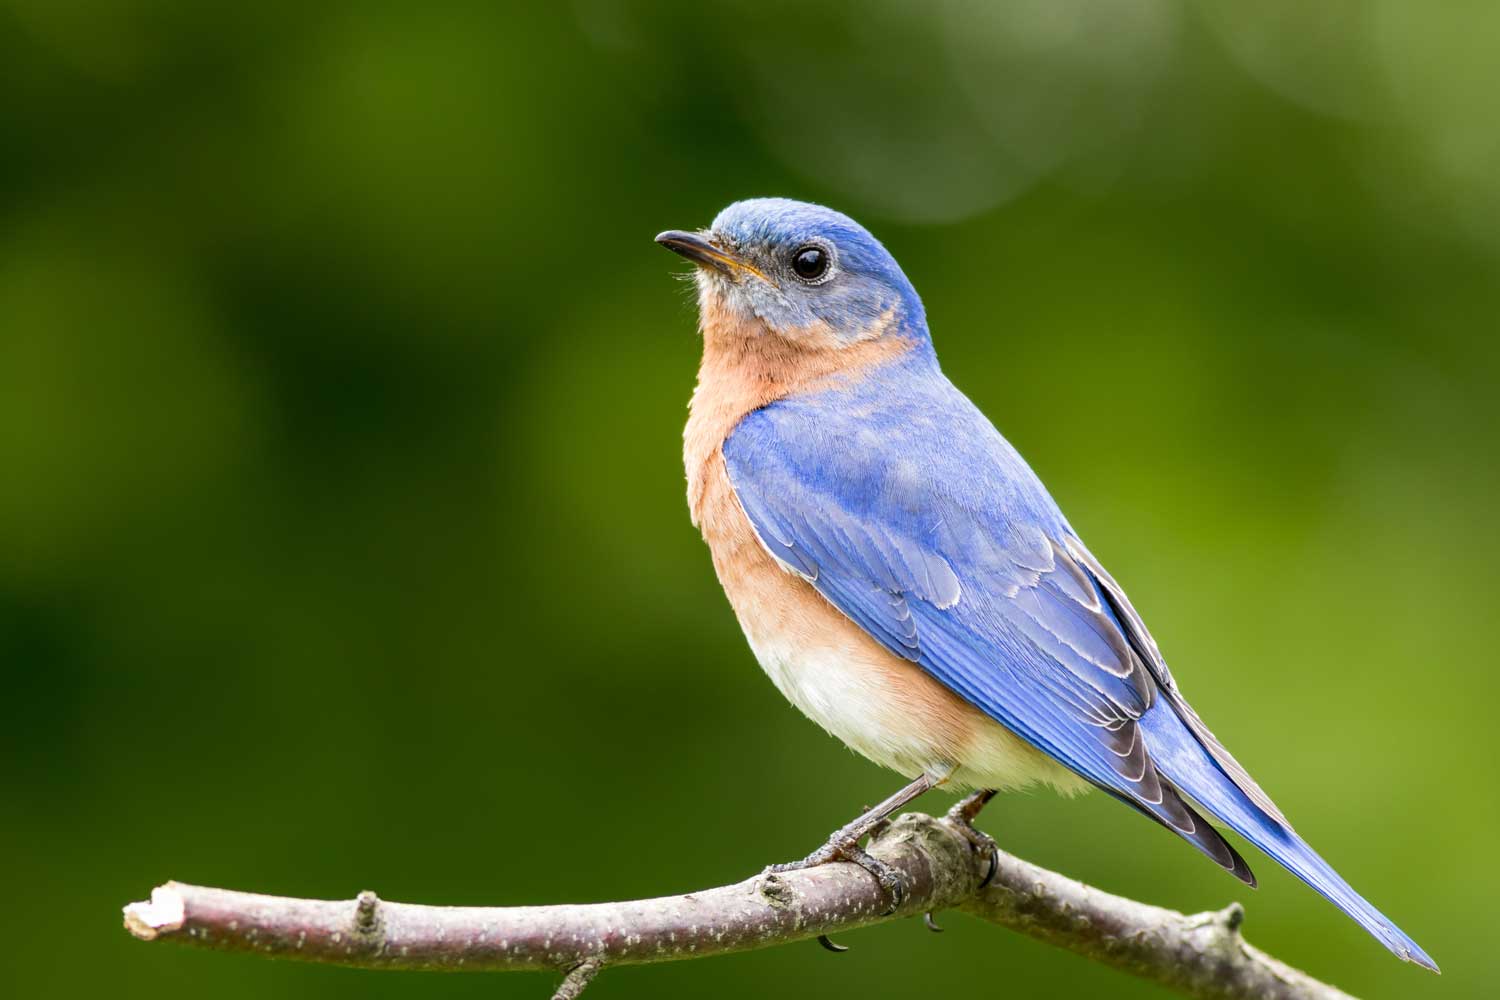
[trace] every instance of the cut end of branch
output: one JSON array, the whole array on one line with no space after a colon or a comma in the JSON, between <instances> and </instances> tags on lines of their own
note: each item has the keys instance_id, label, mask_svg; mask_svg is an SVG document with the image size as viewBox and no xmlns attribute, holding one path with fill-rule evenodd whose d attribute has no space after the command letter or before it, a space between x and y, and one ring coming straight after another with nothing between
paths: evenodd
<instances>
[{"instance_id":1,"label":"cut end of branch","mask_svg":"<svg viewBox=\"0 0 1500 1000\"><path fill-rule=\"evenodd\" d=\"M169 885L162 885L153 889L151 899L147 901L132 902L123 908L124 925L131 934L139 939L147 941L153 940L163 933L170 933L181 929L185 920L185 904L182 895Z\"/></svg>"}]
</instances>

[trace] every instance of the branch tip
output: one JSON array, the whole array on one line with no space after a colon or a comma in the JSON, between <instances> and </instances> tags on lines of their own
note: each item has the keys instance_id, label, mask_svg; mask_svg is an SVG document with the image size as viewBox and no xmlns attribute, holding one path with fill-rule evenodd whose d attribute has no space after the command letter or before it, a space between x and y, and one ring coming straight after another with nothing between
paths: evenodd
<instances>
[{"instance_id":1,"label":"branch tip","mask_svg":"<svg viewBox=\"0 0 1500 1000\"><path fill-rule=\"evenodd\" d=\"M141 940L150 941L165 933L171 933L181 929L185 920L185 903L182 895L169 885L154 887L150 901L132 902L123 908L124 925L131 934Z\"/></svg>"}]
</instances>

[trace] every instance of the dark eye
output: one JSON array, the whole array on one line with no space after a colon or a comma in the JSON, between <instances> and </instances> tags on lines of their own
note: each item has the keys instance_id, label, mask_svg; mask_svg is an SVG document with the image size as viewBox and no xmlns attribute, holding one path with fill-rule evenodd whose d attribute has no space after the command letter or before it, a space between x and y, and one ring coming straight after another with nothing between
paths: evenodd
<instances>
[{"instance_id":1,"label":"dark eye","mask_svg":"<svg viewBox=\"0 0 1500 1000\"><path fill-rule=\"evenodd\" d=\"M820 278L827 272L829 265L829 256L826 250L819 246L810 244L799 248L792 254L792 267L797 276L806 281L814 281Z\"/></svg>"}]
</instances>

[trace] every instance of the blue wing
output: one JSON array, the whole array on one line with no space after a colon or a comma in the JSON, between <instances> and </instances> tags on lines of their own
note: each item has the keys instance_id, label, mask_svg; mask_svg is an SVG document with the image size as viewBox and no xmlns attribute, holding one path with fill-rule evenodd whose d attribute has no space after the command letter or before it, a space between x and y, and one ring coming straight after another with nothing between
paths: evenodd
<instances>
[{"instance_id":1,"label":"blue wing","mask_svg":"<svg viewBox=\"0 0 1500 1000\"><path fill-rule=\"evenodd\" d=\"M910 660L982 711L1085 778L1177 833L1246 883L1255 884L1244 858L1186 801L1179 789L1344 909L1399 956L1432 966L1421 949L1363 900L1296 836L1281 813L1186 704L1147 630L1123 593L1079 540L1031 470L977 409L936 370L900 365L874 378L813 395L793 396L747 415L723 446L731 487L762 542L779 562L806 578L823 596L893 653Z\"/></svg>"}]
</instances>

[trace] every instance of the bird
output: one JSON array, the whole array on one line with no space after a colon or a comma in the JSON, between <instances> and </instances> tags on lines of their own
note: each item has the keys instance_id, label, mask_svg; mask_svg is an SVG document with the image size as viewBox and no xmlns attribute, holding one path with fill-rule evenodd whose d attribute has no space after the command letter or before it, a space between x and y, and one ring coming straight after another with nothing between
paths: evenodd
<instances>
[{"instance_id":1,"label":"bird","mask_svg":"<svg viewBox=\"0 0 1500 1000\"><path fill-rule=\"evenodd\" d=\"M860 755L905 777L910 783L833 834L819 850L773 871L849 860L869 870L898 902L903 888L900 875L858 845L894 812L933 787L973 792L953 810L979 844L988 839L967 825L996 792L1041 783L1066 793L1098 788L1184 839L1246 885L1257 884L1246 860L1206 816L1240 835L1334 904L1399 957L1436 972L1438 966L1419 945L1361 896L1297 834L1283 813L1191 708L1147 627L1119 584L1087 548L1030 466L939 367L922 301L890 252L860 223L828 207L777 197L731 203L707 229L662 231L655 242L693 263L703 354L683 436L689 510L754 656L779 691L808 717Z\"/></svg>"}]
</instances>

